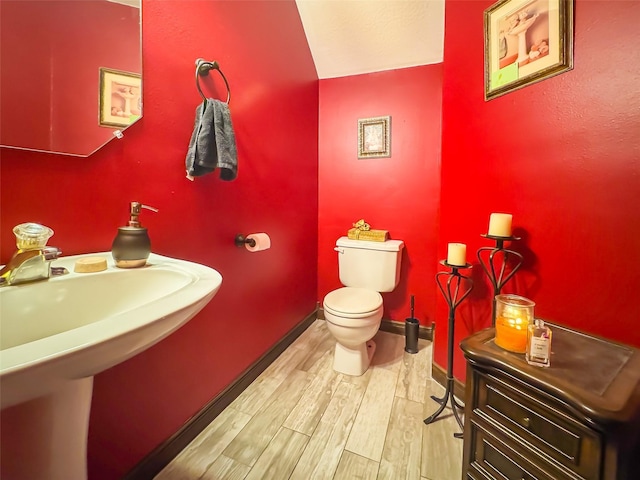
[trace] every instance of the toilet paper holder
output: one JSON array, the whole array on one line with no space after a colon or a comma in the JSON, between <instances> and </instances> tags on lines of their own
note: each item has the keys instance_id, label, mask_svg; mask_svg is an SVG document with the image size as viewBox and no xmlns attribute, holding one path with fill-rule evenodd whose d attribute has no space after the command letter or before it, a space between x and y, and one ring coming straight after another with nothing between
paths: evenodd
<instances>
[{"instance_id":1,"label":"toilet paper holder","mask_svg":"<svg viewBox=\"0 0 640 480\"><path fill-rule=\"evenodd\" d=\"M254 239L252 238L248 238L241 234L237 234L235 238L234 242L237 247L244 247L242 246L248 245L251 247L255 247L256 243Z\"/></svg>"}]
</instances>

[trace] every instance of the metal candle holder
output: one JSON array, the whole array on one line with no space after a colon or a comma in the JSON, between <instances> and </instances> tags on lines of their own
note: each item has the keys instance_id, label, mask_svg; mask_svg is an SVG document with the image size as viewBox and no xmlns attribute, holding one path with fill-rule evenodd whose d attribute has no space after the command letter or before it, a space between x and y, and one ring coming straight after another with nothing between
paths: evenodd
<instances>
[{"instance_id":1,"label":"metal candle holder","mask_svg":"<svg viewBox=\"0 0 640 480\"><path fill-rule=\"evenodd\" d=\"M496 301L495 297L500 294L502 288L513 276L523 263L524 257L518 252L504 248L504 241L513 241L520 240L520 237L511 236L507 237L497 236L486 234L481 234L482 237L495 240L496 247L482 247L478 250L477 255L479 262L489 278L493 287L492 320L492 327L495 327L496 317ZM517 258L514 268L505 276L505 271L509 256ZM496 269L495 253L502 252L502 262L498 273ZM488 259L483 258L484 252L489 252Z\"/></svg>"},{"instance_id":2,"label":"metal candle holder","mask_svg":"<svg viewBox=\"0 0 640 480\"><path fill-rule=\"evenodd\" d=\"M451 272L442 271L436 274L436 282L446 301L449 309L448 324L448 344L447 377L446 391L443 397L431 396L431 398L441 405L436 412L424 420L425 425L433 422L444 409L449 401L455 418L460 428L463 429L463 424L457 411L465 407L457 403L454 396L453 357L454 335L455 311L458 306L470 293L473 287L473 282L470 277L461 274L458 269L467 269L473 267L468 263L463 266L451 265L444 260L439 263L451 269ZM457 433L453 435L457 438L462 438L462 433ZM466 290L460 290L461 284L465 284ZM447 277L446 284L446 289L443 285L444 277Z\"/></svg>"}]
</instances>

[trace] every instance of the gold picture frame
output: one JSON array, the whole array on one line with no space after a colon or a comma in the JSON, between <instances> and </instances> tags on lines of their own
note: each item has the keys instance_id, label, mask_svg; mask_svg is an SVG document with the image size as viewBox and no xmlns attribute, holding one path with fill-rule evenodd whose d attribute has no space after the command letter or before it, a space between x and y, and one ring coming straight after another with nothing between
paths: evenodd
<instances>
[{"instance_id":1,"label":"gold picture frame","mask_svg":"<svg viewBox=\"0 0 640 480\"><path fill-rule=\"evenodd\" d=\"M485 100L489 100L572 69L573 59L574 0L501 0L484 11L484 24Z\"/></svg>"},{"instance_id":2,"label":"gold picture frame","mask_svg":"<svg viewBox=\"0 0 640 480\"><path fill-rule=\"evenodd\" d=\"M99 125L110 127L124 127L130 125L140 118L142 111L142 83L140 74L100 67L99 98Z\"/></svg>"},{"instance_id":3,"label":"gold picture frame","mask_svg":"<svg viewBox=\"0 0 640 480\"><path fill-rule=\"evenodd\" d=\"M391 157L390 149L391 135L391 116L382 116L363 119L358 119L358 159Z\"/></svg>"}]
</instances>

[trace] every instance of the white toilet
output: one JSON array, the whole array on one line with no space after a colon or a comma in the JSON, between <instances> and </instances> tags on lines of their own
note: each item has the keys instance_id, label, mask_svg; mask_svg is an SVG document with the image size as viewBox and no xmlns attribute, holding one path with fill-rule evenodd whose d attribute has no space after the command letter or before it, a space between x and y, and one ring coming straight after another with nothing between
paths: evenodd
<instances>
[{"instance_id":1,"label":"white toilet","mask_svg":"<svg viewBox=\"0 0 640 480\"><path fill-rule=\"evenodd\" d=\"M375 352L375 343L371 340L379 328L383 312L383 299L379 292L389 292L394 290L399 281L402 250L405 242L398 240L389 240L382 242L352 240L347 237L341 237L337 240L335 249L338 253L339 277L341 282L345 287L332 291L324 297L323 308L329 330L336 340L334 360L334 371L358 377L366 371Z\"/></svg>"}]
</instances>

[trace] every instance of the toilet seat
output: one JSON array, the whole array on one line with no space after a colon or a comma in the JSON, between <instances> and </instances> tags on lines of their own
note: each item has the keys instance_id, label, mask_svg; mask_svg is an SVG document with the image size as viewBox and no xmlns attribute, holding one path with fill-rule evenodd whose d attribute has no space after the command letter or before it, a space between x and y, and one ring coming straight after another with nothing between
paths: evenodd
<instances>
[{"instance_id":1,"label":"toilet seat","mask_svg":"<svg viewBox=\"0 0 640 480\"><path fill-rule=\"evenodd\" d=\"M371 316L378 310L382 308L383 302L382 296L376 291L366 289L351 287L345 287L332 291L324 297L323 308L329 313L339 317L356 318L362 318Z\"/></svg>"}]
</instances>

